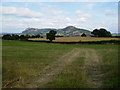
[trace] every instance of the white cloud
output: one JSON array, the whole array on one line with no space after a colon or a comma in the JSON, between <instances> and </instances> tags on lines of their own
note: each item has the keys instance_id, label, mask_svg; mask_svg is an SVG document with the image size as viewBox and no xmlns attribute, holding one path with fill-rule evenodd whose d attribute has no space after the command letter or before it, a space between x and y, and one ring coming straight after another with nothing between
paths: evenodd
<instances>
[{"instance_id":1,"label":"white cloud","mask_svg":"<svg viewBox=\"0 0 120 90\"><path fill-rule=\"evenodd\" d=\"M9 32L17 32L17 29L20 33L21 32L27 28L29 27L38 28L64 28L64 27L72 25L80 28L91 30L91 31L96 28L100 28L103 27L109 30L115 29L116 27L118 25L110 22L109 21L106 25L106 21L104 22L105 21L101 22L85 22L86 20L85 18L75 19L73 17L73 19L69 17L58 16L50 18L23 18L19 19L10 17L5 17L4 15L3 20L3 29L9 30ZM115 25L116 25L116 26L112 26ZM5 32L7 31L2 31ZM111 25L111 29L110 27ZM11 31L10 30L11 28Z\"/></svg>"},{"instance_id":2,"label":"white cloud","mask_svg":"<svg viewBox=\"0 0 120 90\"><path fill-rule=\"evenodd\" d=\"M116 13L112 10L106 10L105 13L105 15L114 15Z\"/></svg>"},{"instance_id":3,"label":"white cloud","mask_svg":"<svg viewBox=\"0 0 120 90\"><path fill-rule=\"evenodd\" d=\"M76 14L80 14L78 15L84 14L83 11L78 10L77 12L76 10Z\"/></svg>"},{"instance_id":4,"label":"white cloud","mask_svg":"<svg viewBox=\"0 0 120 90\"><path fill-rule=\"evenodd\" d=\"M82 22L80 21L84 22L88 20L91 16L90 14L85 13L82 11L79 10L74 13L76 13L78 17L77 21L79 21Z\"/></svg>"},{"instance_id":5,"label":"white cloud","mask_svg":"<svg viewBox=\"0 0 120 90\"><path fill-rule=\"evenodd\" d=\"M57 15L64 14L67 13L61 10L53 9L56 7L52 6L49 6L42 8L42 11L50 15Z\"/></svg>"},{"instance_id":6,"label":"white cloud","mask_svg":"<svg viewBox=\"0 0 120 90\"><path fill-rule=\"evenodd\" d=\"M91 15L83 12L83 11L78 10L75 12L78 16L83 17L90 18L91 16Z\"/></svg>"},{"instance_id":7,"label":"white cloud","mask_svg":"<svg viewBox=\"0 0 120 90\"><path fill-rule=\"evenodd\" d=\"M87 21L87 18L83 17L79 18L76 20L79 22L83 22Z\"/></svg>"},{"instance_id":8,"label":"white cloud","mask_svg":"<svg viewBox=\"0 0 120 90\"><path fill-rule=\"evenodd\" d=\"M84 6L88 9L92 9L94 6L94 4L90 3L88 4L87 4Z\"/></svg>"},{"instance_id":9,"label":"white cloud","mask_svg":"<svg viewBox=\"0 0 120 90\"><path fill-rule=\"evenodd\" d=\"M11 7L10 10L7 6L6 9L7 7L6 11L3 11L4 15L3 16L3 26L5 29L3 30L9 30L10 27L12 31L12 32L16 32L16 30L20 30L18 31L21 32L27 28L29 27L40 28L63 28L67 26L71 25L81 28L85 28L89 30L91 29L92 30L95 28L104 27L108 27L110 26L105 26L109 23L100 23L102 22L97 23L90 20L91 16L90 14L83 11L78 10L73 13L77 15L74 17L72 17L64 13L68 13L66 12L65 12L53 8L46 9L46 11L45 11L43 16L37 12L35 12L31 10L27 8L19 8ZM20 18L12 17L6 17L6 15L9 15L20 16ZM23 17L31 17L29 18L21 18ZM112 26L111 22L109 22L110 24L108 25L111 25ZM34 14L32 13L34 12ZM51 12L51 16L50 14ZM9 32L11 32L10 30ZM50 10L52 11L49 11ZM27 13L24 13L25 12Z\"/></svg>"},{"instance_id":10,"label":"white cloud","mask_svg":"<svg viewBox=\"0 0 120 90\"><path fill-rule=\"evenodd\" d=\"M64 16L56 16L50 19L54 22L71 22L72 21L71 18Z\"/></svg>"},{"instance_id":11,"label":"white cloud","mask_svg":"<svg viewBox=\"0 0 120 90\"><path fill-rule=\"evenodd\" d=\"M68 17L64 18L67 20L65 21L71 22L72 20Z\"/></svg>"},{"instance_id":12,"label":"white cloud","mask_svg":"<svg viewBox=\"0 0 120 90\"><path fill-rule=\"evenodd\" d=\"M20 29L21 28L20 32L21 32L26 28L30 27L41 28L61 28L62 26L62 28L67 26L71 24L71 25L75 25L73 24L77 21L72 20L70 17L60 16L56 16L55 18L55 16L51 18L44 18L46 17L40 18L20 18L20 19L9 17L3 16L3 22L2 20L3 26L4 27L9 28L13 28L14 33L16 30L15 31L16 28Z\"/></svg>"},{"instance_id":13,"label":"white cloud","mask_svg":"<svg viewBox=\"0 0 120 90\"><path fill-rule=\"evenodd\" d=\"M9 15L21 17L29 17L27 18L36 17L41 17L42 15L42 13L36 12L31 10L27 8L22 8L12 7L0 7L1 8L2 8L2 14L5 15Z\"/></svg>"}]
</instances>

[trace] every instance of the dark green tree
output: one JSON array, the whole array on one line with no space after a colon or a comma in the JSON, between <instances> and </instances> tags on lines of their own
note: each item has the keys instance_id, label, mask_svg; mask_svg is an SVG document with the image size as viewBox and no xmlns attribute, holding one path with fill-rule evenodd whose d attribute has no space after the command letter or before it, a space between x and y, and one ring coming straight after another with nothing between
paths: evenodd
<instances>
[{"instance_id":1,"label":"dark green tree","mask_svg":"<svg viewBox=\"0 0 120 90\"><path fill-rule=\"evenodd\" d=\"M43 36L40 37L43 38Z\"/></svg>"},{"instance_id":2,"label":"dark green tree","mask_svg":"<svg viewBox=\"0 0 120 90\"><path fill-rule=\"evenodd\" d=\"M94 37L96 37L100 36L100 31L98 29L94 29L93 32L90 32L96 36Z\"/></svg>"},{"instance_id":3,"label":"dark green tree","mask_svg":"<svg viewBox=\"0 0 120 90\"><path fill-rule=\"evenodd\" d=\"M39 34L34 37L39 38L40 38L40 35Z\"/></svg>"},{"instance_id":4,"label":"dark green tree","mask_svg":"<svg viewBox=\"0 0 120 90\"><path fill-rule=\"evenodd\" d=\"M3 35L2 39L7 40L11 40L12 36L9 34L5 34L7 35Z\"/></svg>"},{"instance_id":5,"label":"dark green tree","mask_svg":"<svg viewBox=\"0 0 120 90\"><path fill-rule=\"evenodd\" d=\"M111 37L112 36L110 32L103 28L99 28L101 29L94 29L93 32L90 32L93 34L97 37Z\"/></svg>"},{"instance_id":6,"label":"dark green tree","mask_svg":"<svg viewBox=\"0 0 120 90\"><path fill-rule=\"evenodd\" d=\"M14 34L11 35L11 40L18 40L19 38L19 36Z\"/></svg>"},{"instance_id":7,"label":"dark green tree","mask_svg":"<svg viewBox=\"0 0 120 90\"><path fill-rule=\"evenodd\" d=\"M104 37L111 37L112 35L110 32L103 28L101 28L100 30L99 28L101 35L99 36Z\"/></svg>"},{"instance_id":8,"label":"dark green tree","mask_svg":"<svg viewBox=\"0 0 120 90\"><path fill-rule=\"evenodd\" d=\"M55 39L55 35L57 32L53 30L52 30L48 33L46 33L46 39L49 39L51 43L53 39L54 41Z\"/></svg>"},{"instance_id":9,"label":"dark green tree","mask_svg":"<svg viewBox=\"0 0 120 90\"><path fill-rule=\"evenodd\" d=\"M28 37L24 35L22 35L18 38L21 40L28 40Z\"/></svg>"}]
</instances>

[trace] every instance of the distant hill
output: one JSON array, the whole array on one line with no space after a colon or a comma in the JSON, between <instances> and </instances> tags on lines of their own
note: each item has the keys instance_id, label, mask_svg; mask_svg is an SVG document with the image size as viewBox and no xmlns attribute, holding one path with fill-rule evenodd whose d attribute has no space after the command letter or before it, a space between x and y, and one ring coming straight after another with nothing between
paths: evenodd
<instances>
[{"instance_id":1,"label":"distant hill","mask_svg":"<svg viewBox=\"0 0 120 90\"><path fill-rule=\"evenodd\" d=\"M120 38L120 33L112 33L112 36L119 36Z\"/></svg>"},{"instance_id":2,"label":"distant hill","mask_svg":"<svg viewBox=\"0 0 120 90\"><path fill-rule=\"evenodd\" d=\"M27 35L25 34L31 35L35 35L40 34L42 36L46 36L46 32L47 34L50 30L54 30L58 32L57 33L56 35L63 36L73 37L77 36L81 36L82 33L84 33L88 36L92 35L90 31L88 30L77 28L73 26L68 26L68 27L60 29L48 28L43 29L33 28L28 28L24 31L20 34L22 34Z\"/></svg>"},{"instance_id":3,"label":"distant hill","mask_svg":"<svg viewBox=\"0 0 120 90\"><path fill-rule=\"evenodd\" d=\"M19 35L21 33L13 33L4 32L0 33L2 35L11 34L9 35L16 34L14 35Z\"/></svg>"}]
</instances>

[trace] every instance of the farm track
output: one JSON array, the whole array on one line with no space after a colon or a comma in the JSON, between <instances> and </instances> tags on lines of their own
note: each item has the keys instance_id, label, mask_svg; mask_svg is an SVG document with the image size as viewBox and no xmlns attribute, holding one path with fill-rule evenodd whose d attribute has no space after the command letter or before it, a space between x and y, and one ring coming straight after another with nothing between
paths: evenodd
<instances>
[{"instance_id":1,"label":"farm track","mask_svg":"<svg viewBox=\"0 0 120 90\"><path fill-rule=\"evenodd\" d=\"M84 51L86 52L85 59L86 57L85 62L85 66L84 64L85 71L88 76L90 84L90 87L93 88L101 88L102 86L102 76L100 62L99 60L100 58L97 54L96 50L92 49L88 49Z\"/></svg>"},{"instance_id":2,"label":"farm track","mask_svg":"<svg viewBox=\"0 0 120 90\"><path fill-rule=\"evenodd\" d=\"M85 72L88 77L88 79L86 83L89 83L90 87L93 88L98 88L102 87L101 67L100 66L99 56L97 55L97 51L93 49L83 49L75 48L60 58L56 61L49 65L43 69L43 74L38 76L32 77L31 78L31 82L30 80L27 84L26 82L25 84L20 86L20 87L27 88L45 88L45 84L46 84L54 79L55 79L56 76L63 71L65 67L70 64L77 59L77 58L83 56L81 57L85 57L85 64L83 66L84 70L83 68L83 72ZM85 53L84 55L82 54Z\"/></svg>"},{"instance_id":3,"label":"farm track","mask_svg":"<svg viewBox=\"0 0 120 90\"><path fill-rule=\"evenodd\" d=\"M39 88L37 87L42 88L43 88L45 84L54 79L56 75L58 75L66 66L70 64L78 57L79 57L80 53L79 49L75 48L72 50L71 51L60 58L55 62L43 69L43 73L45 73L41 76L36 77L36 79L32 82L23 86L23 87L27 88L27 87L31 88L35 87L33 88Z\"/></svg>"}]
</instances>

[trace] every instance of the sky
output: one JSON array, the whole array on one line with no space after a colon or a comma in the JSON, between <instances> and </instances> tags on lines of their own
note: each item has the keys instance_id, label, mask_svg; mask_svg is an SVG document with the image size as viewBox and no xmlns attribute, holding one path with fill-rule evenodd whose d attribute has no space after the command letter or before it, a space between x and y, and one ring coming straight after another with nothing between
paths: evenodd
<instances>
[{"instance_id":1,"label":"sky","mask_svg":"<svg viewBox=\"0 0 120 90\"><path fill-rule=\"evenodd\" d=\"M86 29L92 31L97 28L100 29L100 28L104 28L113 33L117 33L118 31L118 2L75 2L75 0L69 0L73 2L69 2L66 0L61 0L66 2L32 2L34 1L28 2L13 2L7 2L7 0L6 0L0 4L0 12L2 13L0 16L1 22L0 23L2 23L2 31L0 32L19 33L20 33L26 29L27 28L56 28L56 29L60 28L64 28L68 26L74 26L78 28ZM56 0L51 0L54 1Z\"/></svg>"}]
</instances>

